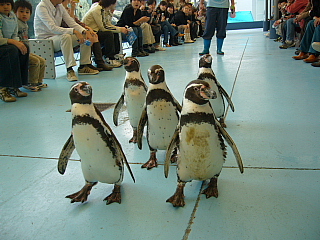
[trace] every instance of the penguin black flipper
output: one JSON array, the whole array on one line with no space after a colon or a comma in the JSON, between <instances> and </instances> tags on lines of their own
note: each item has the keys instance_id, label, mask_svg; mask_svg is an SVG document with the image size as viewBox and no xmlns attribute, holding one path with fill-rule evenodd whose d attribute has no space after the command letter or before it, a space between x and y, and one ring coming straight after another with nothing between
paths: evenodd
<instances>
[{"instance_id":1,"label":"penguin black flipper","mask_svg":"<svg viewBox=\"0 0 320 240\"><path fill-rule=\"evenodd\" d=\"M124 93L122 93L121 97L119 99L114 108L113 115L113 121L116 127L117 125L118 127L118 119L120 111L124 103Z\"/></svg>"},{"instance_id":2,"label":"penguin black flipper","mask_svg":"<svg viewBox=\"0 0 320 240\"><path fill-rule=\"evenodd\" d=\"M164 167L164 174L166 178L168 177L170 164L171 159L173 150L177 145L178 140L179 142L179 132L180 126L178 125L173 135L169 145L168 146L166 151L166 155Z\"/></svg>"},{"instance_id":3,"label":"penguin black flipper","mask_svg":"<svg viewBox=\"0 0 320 240\"><path fill-rule=\"evenodd\" d=\"M224 96L228 103L232 111L234 112L235 108L234 110L234 105L230 97L223 87L218 83L218 88L221 94Z\"/></svg>"},{"instance_id":4,"label":"penguin black flipper","mask_svg":"<svg viewBox=\"0 0 320 240\"><path fill-rule=\"evenodd\" d=\"M58 166L58 172L63 175L65 172L67 165L69 159L73 152L75 148L74 140L73 139L73 135L70 135L70 136L64 145L59 157Z\"/></svg>"},{"instance_id":5,"label":"penguin black flipper","mask_svg":"<svg viewBox=\"0 0 320 240\"><path fill-rule=\"evenodd\" d=\"M142 148L142 139L144 127L146 123L148 118L147 117L147 110L146 106L145 106L142 112L139 122L137 132L137 144L139 149L141 150Z\"/></svg>"},{"instance_id":6,"label":"penguin black flipper","mask_svg":"<svg viewBox=\"0 0 320 240\"><path fill-rule=\"evenodd\" d=\"M242 159L239 151L235 143L231 137L227 132L220 124L215 117L215 122L221 134L228 144L232 149L238 165L240 172L243 173L244 171Z\"/></svg>"},{"instance_id":7,"label":"penguin black flipper","mask_svg":"<svg viewBox=\"0 0 320 240\"><path fill-rule=\"evenodd\" d=\"M96 112L99 116L102 121L103 121L104 125L108 130L111 133L110 136L111 137L113 142L115 142L117 146L116 146L119 151L120 155L121 153L121 158L122 158L124 162L127 167L130 174L134 182L135 182L135 179L132 171L124 153L122 149L121 145L115 135L110 127L106 122L103 116L99 110L95 107Z\"/></svg>"}]
</instances>

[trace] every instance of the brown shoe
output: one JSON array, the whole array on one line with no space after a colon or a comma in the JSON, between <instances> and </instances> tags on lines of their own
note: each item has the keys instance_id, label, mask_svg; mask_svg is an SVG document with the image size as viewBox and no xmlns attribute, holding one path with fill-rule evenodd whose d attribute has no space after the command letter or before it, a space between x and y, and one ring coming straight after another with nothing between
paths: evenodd
<instances>
[{"instance_id":1,"label":"brown shoe","mask_svg":"<svg viewBox=\"0 0 320 240\"><path fill-rule=\"evenodd\" d=\"M311 64L313 67L320 67L320 61L316 62L315 62Z\"/></svg>"},{"instance_id":2,"label":"brown shoe","mask_svg":"<svg viewBox=\"0 0 320 240\"><path fill-rule=\"evenodd\" d=\"M314 55L315 54L310 54L308 58L304 59L303 61L307 63L313 63L318 61L318 56Z\"/></svg>"},{"instance_id":3,"label":"brown shoe","mask_svg":"<svg viewBox=\"0 0 320 240\"><path fill-rule=\"evenodd\" d=\"M303 52L299 52L301 53L297 56L293 56L292 58L296 60L300 60L308 58L308 53Z\"/></svg>"},{"instance_id":4,"label":"brown shoe","mask_svg":"<svg viewBox=\"0 0 320 240\"><path fill-rule=\"evenodd\" d=\"M27 97L28 95L27 93L23 92L18 88L9 88L9 93L17 97Z\"/></svg>"}]
</instances>

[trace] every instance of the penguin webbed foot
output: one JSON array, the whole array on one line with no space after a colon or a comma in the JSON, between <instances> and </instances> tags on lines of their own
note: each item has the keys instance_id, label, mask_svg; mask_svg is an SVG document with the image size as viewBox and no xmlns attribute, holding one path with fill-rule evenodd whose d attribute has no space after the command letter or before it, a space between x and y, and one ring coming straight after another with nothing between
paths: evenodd
<instances>
[{"instance_id":1,"label":"penguin webbed foot","mask_svg":"<svg viewBox=\"0 0 320 240\"><path fill-rule=\"evenodd\" d=\"M88 196L90 193L93 186L97 184L98 183L87 183L81 190L75 193L71 194L65 197L71 199L71 203L78 202L83 202L87 201Z\"/></svg>"},{"instance_id":2,"label":"penguin webbed foot","mask_svg":"<svg viewBox=\"0 0 320 240\"><path fill-rule=\"evenodd\" d=\"M121 186L119 185L115 185L113 190L111 194L104 199L104 201L108 201L106 203L106 205L112 204L110 203L116 202L120 204L121 204L121 189L120 191Z\"/></svg>"},{"instance_id":3,"label":"penguin webbed foot","mask_svg":"<svg viewBox=\"0 0 320 240\"><path fill-rule=\"evenodd\" d=\"M183 193L184 188L185 184L184 181L183 183L179 183L175 193L169 198L165 201L170 203L175 207L184 207L185 205L184 197L185 199L185 197Z\"/></svg>"},{"instance_id":4,"label":"penguin webbed foot","mask_svg":"<svg viewBox=\"0 0 320 240\"><path fill-rule=\"evenodd\" d=\"M214 177L214 178L211 179L209 183L207 188L202 191L202 194L205 194L207 199L208 198L213 197L218 198L218 192L217 181L218 179Z\"/></svg>"},{"instance_id":5,"label":"penguin webbed foot","mask_svg":"<svg viewBox=\"0 0 320 240\"><path fill-rule=\"evenodd\" d=\"M147 168L147 170L149 170L153 168L158 166L156 155L156 152L151 152L149 160L144 164L140 167L143 168Z\"/></svg>"},{"instance_id":6,"label":"penguin webbed foot","mask_svg":"<svg viewBox=\"0 0 320 240\"><path fill-rule=\"evenodd\" d=\"M132 137L129 141L129 143L137 143L138 139L137 138L137 130L134 130L133 132L133 136Z\"/></svg>"}]
</instances>

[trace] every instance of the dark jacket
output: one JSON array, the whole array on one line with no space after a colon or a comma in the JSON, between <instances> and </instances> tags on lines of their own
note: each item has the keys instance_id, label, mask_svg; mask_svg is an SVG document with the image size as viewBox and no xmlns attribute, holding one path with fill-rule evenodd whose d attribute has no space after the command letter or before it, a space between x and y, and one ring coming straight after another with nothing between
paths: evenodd
<instances>
[{"instance_id":1,"label":"dark jacket","mask_svg":"<svg viewBox=\"0 0 320 240\"><path fill-rule=\"evenodd\" d=\"M116 25L122 27L128 26L131 27L139 27L138 25L134 25L133 23L142 17L141 10L139 9L137 10L135 16L134 14L134 10L131 4L128 4L124 9L119 20Z\"/></svg>"},{"instance_id":2,"label":"dark jacket","mask_svg":"<svg viewBox=\"0 0 320 240\"><path fill-rule=\"evenodd\" d=\"M183 11L177 11L175 14L174 19L173 17L173 21L172 23L176 24L178 26L183 25L187 25L188 15L187 17Z\"/></svg>"}]
</instances>

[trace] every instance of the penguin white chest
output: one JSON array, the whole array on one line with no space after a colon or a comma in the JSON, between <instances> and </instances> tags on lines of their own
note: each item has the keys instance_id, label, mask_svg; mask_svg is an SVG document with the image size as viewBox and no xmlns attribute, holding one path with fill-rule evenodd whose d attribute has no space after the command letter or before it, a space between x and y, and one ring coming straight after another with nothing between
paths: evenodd
<instances>
[{"instance_id":1,"label":"penguin white chest","mask_svg":"<svg viewBox=\"0 0 320 240\"><path fill-rule=\"evenodd\" d=\"M177 171L180 179L183 181L189 181L193 179L198 180L204 180L209 179L219 174L222 168L224 161L224 152L221 148L221 142L219 138L217 133L212 125L208 123L202 123L200 124L188 124L182 127L180 134L180 142L178 160L178 167Z\"/></svg>"},{"instance_id":2,"label":"penguin white chest","mask_svg":"<svg viewBox=\"0 0 320 240\"><path fill-rule=\"evenodd\" d=\"M173 134L177 125L179 120L175 108L171 102L161 101L155 101L147 106L148 124L148 142L151 147L155 149L164 150L166 149L170 142Z\"/></svg>"},{"instance_id":3,"label":"penguin white chest","mask_svg":"<svg viewBox=\"0 0 320 240\"><path fill-rule=\"evenodd\" d=\"M125 89L125 100L129 117L130 123L133 128L137 128L139 122L145 101L146 95L146 91L143 86L139 86L131 85L129 87Z\"/></svg>"},{"instance_id":4,"label":"penguin white chest","mask_svg":"<svg viewBox=\"0 0 320 240\"><path fill-rule=\"evenodd\" d=\"M122 162L116 160L112 152L111 148L107 144L102 138L99 132L90 124L77 124L73 126L73 136L76 148L77 151L81 159L81 164L82 170L85 180L92 182L97 182L97 181L105 183L116 183L122 180L122 167L117 165L117 162Z\"/></svg>"}]
</instances>

